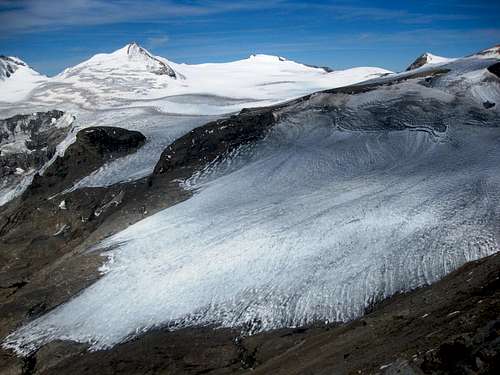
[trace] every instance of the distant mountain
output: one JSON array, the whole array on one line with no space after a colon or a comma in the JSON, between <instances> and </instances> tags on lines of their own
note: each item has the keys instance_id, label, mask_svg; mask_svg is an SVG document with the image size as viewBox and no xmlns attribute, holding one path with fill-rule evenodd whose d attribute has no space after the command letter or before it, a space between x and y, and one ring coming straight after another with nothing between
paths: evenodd
<instances>
[{"instance_id":1,"label":"distant mountain","mask_svg":"<svg viewBox=\"0 0 500 375\"><path fill-rule=\"evenodd\" d=\"M41 82L45 80L45 76L41 75L30 67L23 61L16 57L0 55L0 101L13 102L23 99L29 92Z\"/></svg>"},{"instance_id":2,"label":"distant mountain","mask_svg":"<svg viewBox=\"0 0 500 375\"><path fill-rule=\"evenodd\" d=\"M500 57L500 45L496 45L492 47L481 51L475 54L477 56L483 56L489 58L496 58Z\"/></svg>"},{"instance_id":3,"label":"distant mountain","mask_svg":"<svg viewBox=\"0 0 500 375\"><path fill-rule=\"evenodd\" d=\"M8 78L13 74L20 68L18 67L27 67L26 63L19 59L18 58L1 55L0 58L0 80L4 80Z\"/></svg>"},{"instance_id":4,"label":"distant mountain","mask_svg":"<svg viewBox=\"0 0 500 375\"><path fill-rule=\"evenodd\" d=\"M425 65L430 64L436 64L445 63L455 60L453 59L434 55L428 52L426 52L417 58L413 63L409 65L406 71L408 71L419 68Z\"/></svg>"},{"instance_id":5,"label":"distant mountain","mask_svg":"<svg viewBox=\"0 0 500 375\"><path fill-rule=\"evenodd\" d=\"M54 77L45 80L37 85L31 85L25 95L16 97L17 101L26 100L35 105L56 107L64 109L74 110L75 106L88 109L117 107L134 102L142 102L186 95L208 96L237 100L240 104L229 106L219 106L212 109L218 114L231 112L241 108L242 100L253 106L270 104L307 94L316 91L350 84L381 76L390 72L384 69L369 67L364 67L334 71L329 68L311 66L295 62L278 56L255 54L246 59L224 63L209 63L192 65L175 63L159 56L155 56L137 43L131 43L111 53L98 54L75 66L66 69ZM171 102L163 100L158 105L158 109L172 113L190 113L200 111L199 106L187 105L184 99L178 98ZM11 89L5 89L0 97L0 101L7 101Z\"/></svg>"},{"instance_id":6,"label":"distant mountain","mask_svg":"<svg viewBox=\"0 0 500 375\"><path fill-rule=\"evenodd\" d=\"M177 78L175 71L166 63L155 57L137 43L133 42L114 52L109 54L97 54L88 60L65 70L57 77L66 78L84 74L98 75L102 73L104 74L125 73L151 73L157 75L166 75L172 78Z\"/></svg>"}]
</instances>

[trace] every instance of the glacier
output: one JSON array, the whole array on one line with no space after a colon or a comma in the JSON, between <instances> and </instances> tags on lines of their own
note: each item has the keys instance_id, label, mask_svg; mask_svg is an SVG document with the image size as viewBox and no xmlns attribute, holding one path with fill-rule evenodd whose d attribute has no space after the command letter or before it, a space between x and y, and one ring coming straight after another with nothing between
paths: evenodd
<instances>
[{"instance_id":1,"label":"glacier","mask_svg":"<svg viewBox=\"0 0 500 375\"><path fill-rule=\"evenodd\" d=\"M349 96L320 93L284 112L277 123L263 140L242 147L183 182L194 193L190 199L152 215L103 241L93 250L103 252L108 258L103 277L69 301L17 330L3 344L25 354L52 340L59 339L89 343L94 350L110 347L154 327L177 329L190 326L239 327L247 333L285 327L303 326L317 322L342 322L361 316L372 304L388 296L434 282L466 262L498 252L500 196L500 120L497 112L481 113L471 97L464 98L410 82Z\"/></svg>"}]
</instances>

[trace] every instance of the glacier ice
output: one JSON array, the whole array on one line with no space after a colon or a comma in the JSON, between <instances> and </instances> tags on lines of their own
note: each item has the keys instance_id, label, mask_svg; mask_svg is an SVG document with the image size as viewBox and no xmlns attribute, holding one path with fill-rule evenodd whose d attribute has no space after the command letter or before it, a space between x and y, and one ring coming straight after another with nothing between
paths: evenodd
<instances>
[{"instance_id":1,"label":"glacier ice","mask_svg":"<svg viewBox=\"0 0 500 375\"><path fill-rule=\"evenodd\" d=\"M261 142L246 146L185 182L193 189L194 197L140 221L98 245L111 259L102 278L73 299L21 328L8 337L5 345L24 353L56 338L90 343L93 349L108 347L153 327L166 326L172 329L195 325L212 325L222 327L239 327L250 332L322 321L345 321L360 316L375 300L433 282L464 263L498 251L500 192L500 139L498 117L486 124L460 120L461 113L446 103L428 111L429 122L399 130L376 127L369 131L370 104L366 101L357 111L363 123L342 127L328 116L312 111L285 118ZM383 111L393 110L394 117L420 112L417 102L398 113L398 103L391 102ZM452 112L440 115L446 127L432 128L435 112L450 107ZM401 121L416 124L418 119L401 117Z\"/></svg>"},{"instance_id":2,"label":"glacier ice","mask_svg":"<svg viewBox=\"0 0 500 375\"><path fill-rule=\"evenodd\" d=\"M136 180L151 174L163 150L177 138L197 127L214 119L212 116L188 116L170 115L162 113L144 113L144 110L124 111L127 117L125 119L121 117L105 120L107 125L120 126L132 130L139 130L146 138L146 143L134 153L109 162L74 184L70 191L85 187L93 187L108 186L122 182ZM95 118L91 123L96 122Z\"/></svg>"}]
</instances>

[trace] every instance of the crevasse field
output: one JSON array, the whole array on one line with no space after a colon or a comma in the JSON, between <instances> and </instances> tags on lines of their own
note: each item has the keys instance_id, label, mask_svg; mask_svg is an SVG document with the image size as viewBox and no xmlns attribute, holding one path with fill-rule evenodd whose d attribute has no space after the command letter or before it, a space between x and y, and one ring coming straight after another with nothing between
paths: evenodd
<instances>
[{"instance_id":1,"label":"crevasse field","mask_svg":"<svg viewBox=\"0 0 500 375\"><path fill-rule=\"evenodd\" d=\"M288 115L259 143L243 147L184 183L195 192L193 197L131 226L100 244L97 248L107 250L109 270L100 280L71 301L20 329L10 337L10 345L25 352L53 339L65 339L92 343L93 349L109 347L151 327L167 325L173 329L195 325L213 325L219 327L240 327L247 332L302 325L318 321L344 321L360 316L371 303L387 296L433 282L465 262L497 252L500 192L498 116L480 120L471 115L471 102L463 102L457 107L450 106L451 97L410 83L396 90L390 88L358 95L337 103L339 110L325 113L307 107ZM381 113L390 114L393 123L406 123L406 129L396 130L388 125Z\"/></svg>"}]
</instances>

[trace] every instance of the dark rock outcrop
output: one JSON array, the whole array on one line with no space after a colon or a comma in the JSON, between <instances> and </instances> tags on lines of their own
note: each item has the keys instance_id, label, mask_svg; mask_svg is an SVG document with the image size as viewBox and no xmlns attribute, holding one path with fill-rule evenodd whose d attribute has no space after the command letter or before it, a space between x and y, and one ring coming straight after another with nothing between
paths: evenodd
<instances>
[{"instance_id":1,"label":"dark rock outcrop","mask_svg":"<svg viewBox=\"0 0 500 375\"><path fill-rule=\"evenodd\" d=\"M133 42L127 46L127 54L133 58L134 56L141 55L150 61L154 62L155 68L151 68L151 72L158 75L167 75L174 79L177 78L176 72L168 65L162 61L155 57L150 54L150 53L135 42Z\"/></svg>"},{"instance_id":2,"label":"dark rock outcrop","mask_svg":"<svg viewBox=\"0 0 500 375\"><path fill-rule=\"evenodd\" d=\"M179 172L185 171L189 175L218 158L226 155L240 146L256 141L262 138L275 122L273 112L267 109L244 110L238 115L222 120L218 120L193 130L170 145L162 154L154 170L154 175L160 175L175 170Z\"/></svg>"},{"instance_id":3,"label":"dark rock outcrop","mask_svg":"<svg viewBox=\"0 0 500 375\"><path fill-rule=\"evenodd\" d=\"M101 166L105 163L111 160L136 151L145 142L145 138L139 131L132 131L115 127L90 127L79 131L76 136L76 141L68 147L63 156L58 158L44 171L43 175L37 174L26 194L38 194L57 193L61 190L70 186L79 179L87 175Z\"/></svg>"},{"instance_id":4,"label":"dark rock outcrop","mask_svg":"<svg viewBox=\"0 0 500 375\"><path fill-rule=\"evenodd\" d=\"M39 112L27 115L17 115L0 121L0 187L6 189L13 189L25 176L30 174L39 169L52 158L55 153L57 145L65 138L70 130L71 118L70 116L61 123L57 123L65 113L55 110L45 112Z\"/></svg>"},{"instance_id":5,"label":"dark rock outcrop","mask_svg":"<svg viewBox=\"0 0 500 375\"><path fill-rule=\"evenodd\" d=\"M17 168L24 170L34 169L38 169L54 155L57 144L61 142L68 132L68 127L59 127L53 126L54 121L62 117L64 113L56 110L45 112L39 112L28 115L17 115L6 119L0 120L0 149L2 149L0 156L0 179L15 173ZM15 148L8 149L10 145L17 139L24 139L24 141Z\"/></svg>"},{"instance_id":6,"label":"dark rock outcrop","mask_svg":"<svg viewBox=\"0 0 500 375\"><path fill-rule=\"evenodd\" d=\"M497 77L500 78L500 62L498 62L488 67L487 70L493 74Z\"/></svg>"},{"instance_id":7,"label":"dark rock outcrop","mask_svg":"<svg viewBox=\"0 0 500 375\"><path fill-rule=\"evenodd\" d=\"M490 55L495 55L495 54L500 56L500 45L496 45L494 46L476 53L476 55L481 55L485 56Z\"/></svg>"},{"instance_id":8,"label":"dark rock outcrop","mask_svg":"<svg viewBox=\"0 0 500 375\"><path fill-rule=\"evenodd\" d=\"M429 54L425 53L421 55L406 68L406 71L414 70L423 66L428 63L428 55Z\"/></svg>"}]
</instances>

